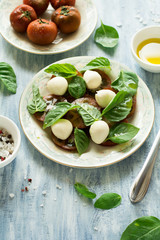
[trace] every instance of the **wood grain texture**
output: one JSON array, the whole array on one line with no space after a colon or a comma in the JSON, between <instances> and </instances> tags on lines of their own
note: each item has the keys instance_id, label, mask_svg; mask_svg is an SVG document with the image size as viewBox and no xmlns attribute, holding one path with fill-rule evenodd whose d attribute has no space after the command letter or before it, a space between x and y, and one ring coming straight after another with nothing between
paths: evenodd
<instances>
[{"instance_id":1,"label":"wood grain texture","mask_svg":"<svg viewBox=\"0 0 160 240\"><path fill-rule=\"evenodd\" d=\"M160 94L160 74L154 74L146 72L138 66L131 56L130 45L131 38L134 33L145 25L154 25L156 19L160 19L159 10L159 0L138 1L114 0L110 1L102 0L94 0L98 11L98 27L101 19L107 25L111 25L118 30L120 38L118 46L113 50L106 50L101 48L94 43L94 34L84 43L80 46L72 50L65 53L51 56L45 56L26 53L13 47L0 36L0 61L7 61L14 69L17 76L18 85L17 94L13 95L9 95L2 85L0 85L0 96L1 114L10 117L19 127L21 131L22 141L21 147L17 159L5 168L0 169L0 240L94 240L98 239L103 240L119 240L122 233L129 223L139 217L151 215L160 218L159 206L160 204L160 154L158 154L152 178L148 192L143 201L135 205L131 204L128 197L130 187L134 179L141 168L159 128L160 110L159 98ZM18 112L18 108L20 97L26 85L36 73L47 65L64 58L71 57L81 55L102 56L119 61L127 65L143 79L149 87L154 99L156 112L154 126L149 137L140 149L130 157L117 164L111 166L93 170L73 169L55 163L42 156L29 142L24 135L19 123ZM98 196L106 192L114 192L119 193L122 197L122 204L118 207L109 211L105 211L94 209L92 201L78 195L73 186L76 180L88 186L96 192ZM27 181L24 177L34 179L28 192L21 192L21 189L28 185ZM8 193L14 193L15 197L11 200ZM55 187L57 184L63 188L61 190ZM41 194L46 190L46 195ZM116 26L121 23L121 27ZM140 19L135 17L139 15ZM43 203L43 207L39 206Z\"/></svg>"}]
</instances>

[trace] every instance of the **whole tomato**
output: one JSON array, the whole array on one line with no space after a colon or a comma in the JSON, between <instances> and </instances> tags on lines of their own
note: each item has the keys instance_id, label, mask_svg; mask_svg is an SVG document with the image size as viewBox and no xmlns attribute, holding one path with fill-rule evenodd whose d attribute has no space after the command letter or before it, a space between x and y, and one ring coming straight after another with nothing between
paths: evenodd
<instances>
[{"instance_id":1,"label":"whole tomato","mask_svg":"<svg viewBox=\"0 0 160 240\"><path fill-rule=\"evenodd\" d=\"M36 12L38 16L44 13L48 7L49 3L49 0L23 0L23 3L28 5L32 7L33 7Z\"/></svg>"},{"instance_id":2,"label":"whole tomato","mask_svg":"<svg viewBox=\"0 0 160 240\"><path fill-rule=\"evenodd\" d=\"M41 45L46 45L52 43L55 39L57 35L58 32L56 24L50 21L43 19L37 19L29 24L27 30L27 35L30 41L32 41L34 43Z\"/></svg>"},{"instance_id":3,"label":"whole tomato","mask_svg":"<svg viewBox=\"0 0 160 240\"><path fill-rule=\"evenodd\" d=\"M63 6L54 11L51 17L51 20L56 23L57 27L59 28L61 32L66 34L75 32L79 27L80 25L81 20L81 16L79 12L76 7L70 6Z\"/></svg>"},{"instance_id":4,"label":"whole tomato","mask_svg":"<svg viewBox=\"0 0 160 240\"><path fill-rule=\"evenodd\" d=\"M62 6L68 5L69 6L75 6L75 1L77 0L50 0L50 2L53 8L56 9Z\"/></svg>"},{"instance_id":5,"label":"whole tomato","mask_svg":"<svg viewBox=\"0 0 160 240\"><path fill-rule=\"evenodd\" d=\"M31 22L36 19L37 19L37 15L34 9L31 7L27 5L23 4L21 4L14 9L10 15L10 19L11 25L14 29L16 31L21 33L25 32L30 22Z\"/></svg>"}]
</instances>

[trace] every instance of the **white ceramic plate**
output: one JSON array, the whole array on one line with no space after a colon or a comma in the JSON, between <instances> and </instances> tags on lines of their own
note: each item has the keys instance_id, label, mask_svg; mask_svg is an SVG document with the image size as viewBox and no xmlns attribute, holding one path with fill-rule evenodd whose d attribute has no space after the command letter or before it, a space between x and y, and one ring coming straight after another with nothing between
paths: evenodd
<instances>
[{"instance_id":1,"label":"white ceramic plate","mask_svg":"<svg viewBox=\"0 0 160 240\"><path fill-rule=\"evenodd\" d=\"M68 35L58 34L57 38L52 44L44 46L37 45L30 42L25 34L16 33L13 29L10 24L10 19L9 21L10 14L14 9L14 8L23 3L23 0L19 1L20 0L1 0L0 5L0 13L1 17L0 32L5 39L11 44L16 47L27 52L38 54L55 54L67 51L72 49L83 43L84 41L88 39L92 32L93 32L97 22L97 13L96 8L92 2L92 0L76 0L76 4L75 7L80 11L81 17L81 24L78 30L74 33ZM54 11L50 4L46 12L41 17L50 20L52 12Z\"/></svg>"},{"instance_id":2,"label":"white ceramic plate","mask_svg":"<svg viewBox=\"0 0 160 240\"><path fill-rule=\"evenodd\" d=\"M50 75L44 72L44 69L43 69L35 75L33 79L29 83L23 93L20 101L19 112L21 125L25 134L34 147L45 156L50 159L61 164L74 167L85 168L93 168L105 166L113 164L122 160L129 156L137 150L144 142L148 136L152 128L154 120L154 105L152 97L150 92L148 88L144 82L139 78L139 86L137 94L137 104L136 111L133 118L131 123L140 128L140 130L136 137L127 143L118 145L113 147L105 147L101 146L91 143L88 151L80 156L76 153L72 153L61 149L55 145L52 141L51 137L48 132L42 129L42 128L36 119L28 113L27 109L27 105L32 98L32 84L34 83L39 86L40 92L43 96L48 94L46 87L46 82L50 79ZM93 59L95 57L75 57L62 60L57 63L70 63L75 65L77 69L79 69ZM120 69L124 69L128 70L127 67L114 61L111 61L112 69L110 76L113 80L118 76Z\"/></svg>"}]
</instances>

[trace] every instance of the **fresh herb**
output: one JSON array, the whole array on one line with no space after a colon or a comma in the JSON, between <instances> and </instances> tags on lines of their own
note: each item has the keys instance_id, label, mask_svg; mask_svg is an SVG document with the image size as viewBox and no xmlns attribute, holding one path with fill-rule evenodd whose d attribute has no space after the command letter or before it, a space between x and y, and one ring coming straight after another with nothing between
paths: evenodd
<instances>
[{"instance_id":1,"label":"fresh herb","mask_svg":"<svg viewBox=\"0 0 160 240\"><path fill-rule=\"evenodd\" d=\"M69 83L68 87L68 91L71 96L77 99L78 98L82 97L85 94L86 90L86 84L83 78L79 76L74 76L76 77L73 77Z\"/></svg>"},{"instance_id":2,"label":"fresh herb","mask_svg":"<svg viewBox=\"0 0 160 240\"><path fill-rule=\"evenodd\" d=\"M16 76L13 69L8 63L4 62L0 62L0 79L8 90L12 93L16 93L17 85L16 80Z\"/></svg>"},{"instance_id":3,"label":"fresh herb","mask_svg":"<svg viewBox=\"0 0 160 240\"><path fill-rule=\"evenodd\" d=\"M101 25L96 31L94 38L95 42L101 45L106 48L111 48L115 47L118 43L119 36L117 30L114 28L110 26L104 25L102 21L101 20Z\"/></svg>"},{"instance_id":4,"label":"fresh herb","mask_svg":"<svg viewBox=\"0 0 160 240\"><path fill-rule=\"evenodd\" d=\"M119 123L121 124L116 125L110 128L110 131L108 136L106 140L110 140L115 143L121 144L122 143L128 142L130 140L135 137L139 130L139 128L135 127L135 126L128 123Z\"/></svg>"},{"instance_id":5,"label":"fresh herb","mask_svg":"<svg viewBox=\"0 0 160 240\"><path fill-rule=\"evenodd\" d=\"M128 95L128 93L123 91L119 91L114 98L107 107L103 110L101 115L106 117L109 121L117 122L122 120L125 119L131 110L132 104L132 97Z\"/></svg>"},{"instance_id":6,"label":"fresh herb","mask_svg":"<svg viewBox=\"0 0 160 240\"><path fill-rule=\"evenodd\" d=\"M79 104L80 108L78 110L78 112L81 116L86 126L88 126L92 125L95 121L100 120L102 119L101 114L101 112L95 107L87 103L86 103Z\"/></svg>"},{"instance_id":7,"label":"fresh herb","mask_svg":"<svg viewBox=\"0 0 160 240\"><path fill-rule=\"evenodd\" d=\"M44 121L43 127L44 129L54 124L55 123L67 113L68 111L78 107L79 106L72 105L71 103L67 102L60 102L56 104L47 114Z\"/></svg>"},{"instance_id":8,"label":"fresh herb","mask_svg":"<svg viewBox=\"0 0 160 240\"><path fill-rule=\"evenodd\" d=\"M47 107L46 103L43 99L39 92L39 88L35 85L33 85L32 88L33 97L31 102L27 105L28 112L31 114L33 114L37 112L43 112L46 108Z\"/></svg>"},{"instance_id":9,"label":"fresh herb","mask_svg":"<svg viewBox=\"0 0 160 240\"><path fill-rule=\"evenodd\" d=\"M136 94L138 86L138 78L136 74L134 73L121 70L119 77L112 83L112 87L117 90L120 91L125 91L129 93L130 95L134 96Z\"/></svg>"},{"instance_id":10,"label":"fresh herb","mask_svg":"<svg viewBox=\"0 0 160 240\"><path fill-rule=\"evenodd\" d=\"M130 224L123 233L121 237L121 240L137 240L141 239L148 240L159 240L160 238L160 221L158 218L151 216L145 216L147 217L142 217L137 219Z\"/></svg>"},{"instance_id":11,"label":"fresh herb","mask_svg":"<svg viewBox=\"0 0 160 240\"><path fill-rule=\"evenodd\" d=\"M76 69L73 65L66 63L64 64L54 64L50 66L46 69L45 68L45 72L50 73L56 76L60 76L65 78L69 78L73 77L77 75L77 71Z\"/></svg>"},{"instance_id":12,"label":"fresh herb","mask_svg":"<svg viewBox=\"0 0 160 240\"><path fill-rule=\"evenodd\" d=\"M99 199L97 199L94 205L95 208L105 209L107 210L113 208L114 208L120 205L121 201L121 196L115 193L107 193L103 194Z\"/></svg>"},{"instance_id":13,"label":"fresh herb","mask_svg":"<svg viewBox=\"0 0 160 240\"><path fill-rule=\"evenodd\" d=\"M108 59L103 57L100 57L96 58L91 61L84 67L79 71L82 72L83 72L87 70L92 70L97 69L102 70L106 72L107 72L111 69L110 67L110 63Z\"/></svg>"},{"instance_id":14,"label":"fresh herb","mask_svg":"<svg viewBox=\"0 0 160 240\"><path fill-rule=\"evenodd\" d=\"M93 199L96 197L96 194L92 192L90 192L86 186L82 184L77 182L77 183L74 184L75 189L81 194L84 196L88 198Z\"/></svg>"},{"instance_id":15,"label":"fresh herb","mask_svg":"<svg viewBox=\"0 0 160 240\"><path fill-rule=\"evenodd\" d=\"M88 148L89 144L89 139L84 131L80 129L76 128L75 128L74 132L75 142L76 147L78 152L80 155L84 153Z\"/></svg>"}]
</instances>

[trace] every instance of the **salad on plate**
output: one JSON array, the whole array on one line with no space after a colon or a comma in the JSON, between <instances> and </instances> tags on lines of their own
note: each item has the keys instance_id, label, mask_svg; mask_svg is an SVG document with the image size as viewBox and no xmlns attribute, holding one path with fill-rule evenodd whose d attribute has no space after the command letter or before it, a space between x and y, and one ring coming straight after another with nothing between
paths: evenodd
<instances>
[{"instance_id":1,"label":"salad on plate","mask_svg":"<svg viewBox=\"0 0 160 240\"><path fill-rule=\"evenodd\" d=\"M131 124L131 121L134 115L136 107L136 96L138 85L138 78L136 74L125 70L121 70L119 76L113 80L110 77L111 68L110 61L106 58L102 57L98 57L92 60L79 70L77 70L75 66L69 63L53 64L44 70L46 73L51 74L51 77L44 87L51 93L46 96L41 96L38 86L34 83L32 86L33 99L27 105L28 112L33 115L38 121L42 122L43 129L50 128L54 144L67 151L77 151L80 155L87 151L90 141L105 147L111 147L115 145L128 142L135 137L139 130L139 128Z\"/></svg>"}]
</instances>

